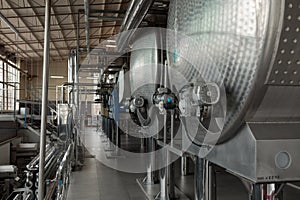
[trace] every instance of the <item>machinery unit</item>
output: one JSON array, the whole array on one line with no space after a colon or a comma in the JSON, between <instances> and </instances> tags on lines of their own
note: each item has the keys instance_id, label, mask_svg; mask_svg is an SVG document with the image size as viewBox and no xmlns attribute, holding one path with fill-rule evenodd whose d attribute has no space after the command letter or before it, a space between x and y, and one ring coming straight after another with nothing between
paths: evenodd
<instances>
[{"instance_id":1,"label":"machinery unit","mask_svg":"<svg viewBox=\"0 0 300 200\"><path fill-rule=\"evenodd\" d=\"M300 126L300 108L299 43L299 4L297 0L268 1L252 0L240 1L236 0L224 1L217 0L209 1L185 0L173 0L170 5L168 27L178 33L178 37L168 37L169 65L182 73L184 77L192 83L196 80L203 80L217 83L221 89L223 86L226 93L227 102L226 117L217 144L205 158L213 163L225 168L229 171L254 183L270 183L292 181L300 181L299 151L300 137L298 133ZM180 34L186 35L190 40L195 41L195 45L187 43ZM198 56L193 52L204 52L205 56ZM199 151L199 156L206 154ZM171 78L176 80L176 76Z\"/></svg>"}]
</instances>

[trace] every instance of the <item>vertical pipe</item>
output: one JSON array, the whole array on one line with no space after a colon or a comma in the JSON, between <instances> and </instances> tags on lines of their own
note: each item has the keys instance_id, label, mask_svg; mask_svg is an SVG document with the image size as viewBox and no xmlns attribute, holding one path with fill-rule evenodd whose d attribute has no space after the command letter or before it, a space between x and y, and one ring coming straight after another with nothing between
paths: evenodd
<instances>
[{"instance_id":1,"label":"vertical pipe","mask_svg":"<svg viewBox=\"0 0 300 200\"><path fill-rule=\"evenodd\" d=\"M62 84L61 89L61 104L64 104L64 86Z\"/></svg>"},{"instance_id":2,"label":"vertical pipe","mask_svg":"<svg viewBox=\"0 0 300 200\"><path fill-rule=\"evenodd\" d=\"M198 157L196 157L195 164L194 180L195 194L195 200L205 200L204 196L205 192L204 181L205 183L205 177L204 160Z\"/></svg>"},{"instance_id":3,"label":"vertical pipe","mask_svg":"<svg viewBox=\"0 0 300 200\"><path fill-rule=\"evenodd\" d=\"M252 196L251 200L271 200L280 199L280 196L276 198L276 194L277 196L278 194L276 191L276 184L255 184L254 186L253 184L253 189Z\"/></svg>"},{"instance_id":4,"label":"vertical pipe","mask_svg":"<svg viewBox=\"0 0 300 200\"><path fill-rule=\"evenodd\" d=\"M195 165L194 182L196 183L194 184L195 190L195 200L216 200L216 182L214 170L212 165L207 161L201 158L197 157L196 156Z\"/></svg>"},{"instance_id":5,"label":"vertical pipe","mask_svg":"<svg viewBox=\"0 0 300 200\"><path fill-rule=\"evenodd\" d=\"M171 199L175 199L176 198L175 189L175 167L174 163L171 163L171 153L172 152L168 151L168 156L169 160L168 163L170 163L168 167L168 172L169 172L168 176L169 182L169 194ZM174 110L171 110L171 142L171 146L173 146L173 141L174 129Z\"/></svg>"},{"instance_id":6,"label":"vertical pipe","mask_svg":"<svg viewBox=\"0 0 300 200\"><path fill-rule=\"evenodd\" d=\"M254 184L253 186L253 190L252 199L250 200L264 200L263 191L263 185L261 184Z\"/></svg>"},{"instance_id":7,"label":"vertical pipe","mask_svg":"<svg viewBox=\"0 0 300 200\"><path fill-rule=\"evenodd\" d=\"M174 145L174 110L171 110L171 139L170 137L171 141L171 143L170 141L172 148Z\"/></svg>"},{"instance_id":8,"label":"vertical pipe","mask_svg":"<svg viewBox=\"0 0 300 200\"><path fill-rule=\"evenodd\" d=\"M276 185L274 184L267 184L266 188L267 192L266 190L266 195L267 199L274 200L274 196L275 198L274 194L276 193Z\"/></svg>"},{"instance_id":9,"label":"vertical pipe","mask_svg":"<svg viewBox=\"0 0 300 200\"><path fill-rule=\"evenodd\" d=\"M74 74L73 70L74 72L73 67L73 58L72 49L69 53L68 58L68 82L71 83L72 81L72 84L74 80L73 79L73 72ZM71 97L70 92L71 90L69 86L68 89L68 103L71 104L73 103L70 101Z\"/></svg>"},{"instance_id":10,"label":"vertical pipe","mask_svg":"<svg viewBox=\"0 0 300 200\"><path fill-rule=\"evenodd\" d=\"M45 21L44 42L44 50L43 71L43 77L42 98L42 112L41 123L40 144L40 157L39 162L38 193L38 199L42 200L43 198L44 200L44 172L45 158L46 136L46 130L47 114L48 92L48 87L49 65L49 61L50 29L50 16L51 4L51 0L46 0L45 3Z\"/></svg>"},{"instance_id":11,"label":"vertical pipe","mask_svg":"<svg viewBox=\"0 0 300 200\"><path fill-rule=\"evenodd\" d=\"M178 199L176 198L175 187L175 164L173 163L171 163L171 152L169 150L168 152L168 163L170 163L168 166L168 174L169 172L168 176L169 184L168 183L169 188L168 188L170 199Z\"/></svg>"},{"instance_id":12,"label":"vertical pipe","mask_svg":"<svg viewBox=\"0 0 300 200\"><path fill-rule=\"evenodd\" d=\"M74 101L75 111L74 115L75 125L76 134L75 141L75 162L77 165L79 157L78 152L79 139L79 135L80 133L78 128L79 126L78 122L80 118L79 109L79 95L78 76L79 64L79 60L80 36L80 15L79 10L77 15L76 38L76 45L75 60L74 79Z\"/></svg>"},{"instance_id":13,"label":"vertical pipe","mask_svg":"<svg viewBox=\"0 0 300 200\"><path fill-rule=\"evenodd\" d=\"M183 176L187 176L188 174L188 167L189 169L188 162L188 157L186 156L182 156L181 159L181 175Z\"/></svg>"},{"instance_id":14,"label":"vertical pipe","mask_svg":"<svg viewBox=\"0 0 300 200\"><path fill-rule=\"evenodd\" d=\"M14 114L14 119L16 119L16 100L17 102L16 95L16 88L17 90L16 82L14 82L14 112L13 116Z\"/></svg>"},{"instance_id":15,"label":"vertical pipe","mask_svg":"<svg viewBox=\"0 0 300 200\"><path fill-rule=\"evenodd\" d=\"M91 52L90 51L90 45L89 30L90 29L89 24L89 0L84 0L85 15L84 19L85 17L85 29L86 37L87 53Z\"/></svg>"},{"instance_id":16,"label":"vertical pipe","mask_svg":"<svg viewBox=\"0 0 300 200\"><path fill-rule=\"evenodd\" d=\"M167 143L167 113L165 113L164 116L164 134L163 132L164 136L163 134L163 141L165 146Z\"/></svg>"},{"instance_id":17,"label":"vertical pipe","mask_svg":"<svg viewBox=\"0 0 300 200\"><path fill-rule=\"evenodd\" d=\"M160 192L158 196L154 199L165 200L169 200L168 182L168 176L167 178L168 172L168 167L164 167L160 169ZM161 152L162 152L161 161L161 162L165 162L162 164L166 164L166 162L169 162L165 159L168 155L168 153L166 149L164 147Z\"/></svg>"},{"instance_id":18,"label":"vertical pipe","mask_svg":"<svg viewBox=\"0 0 300 200\"><path fill-rule=\"evenodd\" d=\"M153 138L151 137L147 138L146 139L146 143L147 151L148 155L150 152L151 156L150 159L147 164L147 171L146 184L151 185L149 184L154 184L154 171L153 173L154 165L154 160L155 160L153 152L154 152L153 147Z\"/></svg>"},{"instance_id":19,"label":"vertical pipe","mask_svg":"<svg viewBox=\"0 0 300 200\"><path fill-rule=\"evenodd\" d=\"M160 198L164 200L168 200L169 199L168 182L168 166L165 166L166 165L168 164L169 160L169 154L168 150L164 147L162 150L162 160L164 167L160 170ZM165 145L167 144L167 113L165 113L164 116L164 136L163 140ZM167 159L164 159L165 158Z\"/></svg>"}]
</instances>

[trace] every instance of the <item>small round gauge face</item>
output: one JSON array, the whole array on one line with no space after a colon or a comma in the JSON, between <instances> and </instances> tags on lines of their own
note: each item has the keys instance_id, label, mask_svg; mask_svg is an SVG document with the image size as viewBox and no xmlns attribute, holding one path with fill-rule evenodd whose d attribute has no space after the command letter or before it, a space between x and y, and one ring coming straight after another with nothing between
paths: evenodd
<instances>
[{"instance_id":1,"label":"small round gauge face","mask_svg":"<svg viewBox=\"0 0 300 200\"><path fill-rule=\"evenodd\" d=\"M139 108L144 106L144 99L141 97L136 97L134 101L134 105Z\"/></svg>"},{"instance_id":2,"label":"small round gauge face","mask_svg":"<svg viewBox=\"0 0 300 200\"><path fill-rule=\"evenodd\" d=\"M219 88L216 84L208 83L202 86L201 85L200 92L200 101L205 104L209 104L210 105L215 104L219 101L220 97L220 92Z\"/></svg>"}]
</instances>

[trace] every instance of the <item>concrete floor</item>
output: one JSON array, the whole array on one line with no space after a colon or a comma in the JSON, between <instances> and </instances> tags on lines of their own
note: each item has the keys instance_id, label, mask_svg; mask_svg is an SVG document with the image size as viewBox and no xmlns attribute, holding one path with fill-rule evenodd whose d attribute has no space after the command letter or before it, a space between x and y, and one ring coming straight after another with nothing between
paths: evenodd
<instances>
[{"instance_id":1,"label":"concrete floor","mask_svg":"<svg viewBox=\"0 0 300 200\"><path fill-rule=\"evenodd\" d=\"M72 174L71 183L68 194L68 200L145 200L146 198L136 181L136 179L145 176L142 174L133 174L116 171L104 165L99 161L99 157L103 155L104 143L100 141L104 139L96 132L95 128L86 130L85 142L88 153L90 153L96 157L88 156L81 171L77 171ZM224 172L222 172L217 175L217 200L248 200L248 195L246 190L242 183L235 177ZM192 200L194 191L193 184L193 174L184 177L177 174L176 179L178 188L181 190ZM300 191L289 187L285 187L284 192L284 200L300 200ZM139 147L139 145L130 145L135 148Z\"/></svg>"}]
</instances>

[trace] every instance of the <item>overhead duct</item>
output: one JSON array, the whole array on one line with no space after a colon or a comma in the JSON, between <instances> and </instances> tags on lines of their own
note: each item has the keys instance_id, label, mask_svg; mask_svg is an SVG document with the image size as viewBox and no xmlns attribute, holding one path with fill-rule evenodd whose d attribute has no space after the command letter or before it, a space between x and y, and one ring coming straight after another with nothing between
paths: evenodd
<instances>
[{"instance_id":1,"label":"overhead duct","mask_svg":"<svg viewBox=\"0 0 300 200\"><path fill-rule=\"evenodd\" d=\"M150 8L154 2L154 0L132 0L130 5L127 11L123 22L121 26L120 32L128 31L129 30L138 28L144 18L148 12ZM127 41L128 43L133 34L133 32L130 33L132 34L126 34L126 37L122 36L118 39L118 43L119 49L122 49L125 45Z\"/></svg>"}]
</instances>

